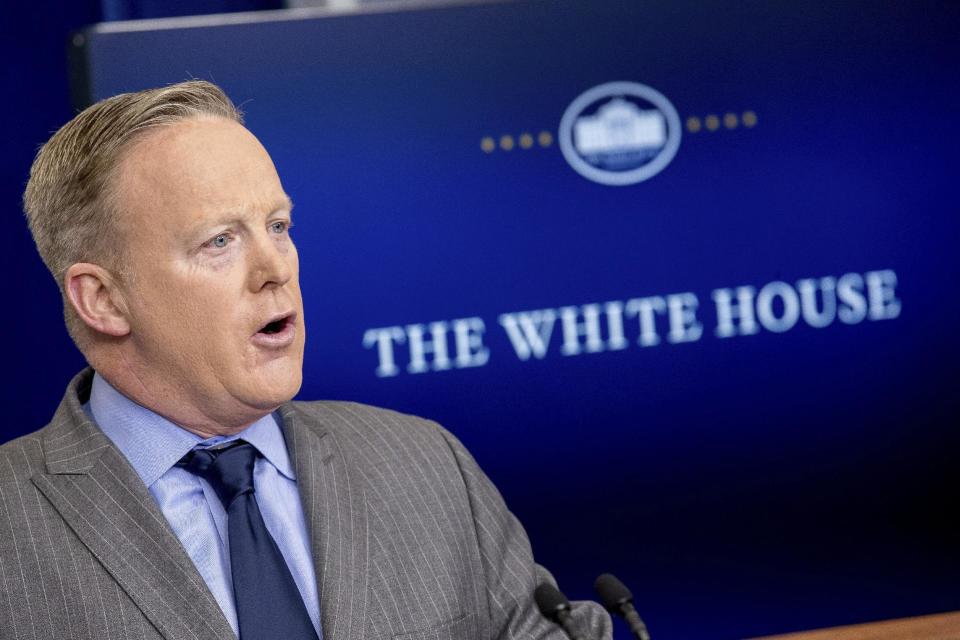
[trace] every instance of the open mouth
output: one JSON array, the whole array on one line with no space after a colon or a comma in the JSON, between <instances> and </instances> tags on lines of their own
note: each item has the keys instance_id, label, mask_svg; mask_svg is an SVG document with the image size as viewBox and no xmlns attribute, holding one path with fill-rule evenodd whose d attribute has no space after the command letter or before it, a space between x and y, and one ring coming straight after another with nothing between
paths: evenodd
<instances>
[{"instance_id":1,"label":"open mouth","mask_svg":"<svg viewBox=\"0 0 960 640\"><path fill-rule=\"evenodd\" d=\"M286 316L270 322L263 326L258 332L260 334L272 335L283 331L287 326L291 320L291 316Z\"/></svg>"}]
</instances>

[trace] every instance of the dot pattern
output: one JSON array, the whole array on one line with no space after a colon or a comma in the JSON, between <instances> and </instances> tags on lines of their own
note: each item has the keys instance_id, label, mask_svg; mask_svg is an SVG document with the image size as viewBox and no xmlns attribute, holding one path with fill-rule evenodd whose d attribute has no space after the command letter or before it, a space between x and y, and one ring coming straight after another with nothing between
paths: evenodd
<instances>
[{"instance_id":1,"label":"dot pattern","mask_svg":"<svg viewBox=\"0 0 960 640\"><path fill-rule=\"evenodd\" d=\"M748 110L741 113L731 112L726 112L721 115L712 113L704 116L688 116L685 121L685 128L688 133L694 134L702 132L716 132L722 129L733 130L740 128L750 129L756 126L758 121L757 114L753 111Z\"/></svg>"},{"instance_id":2,"label":"dot pattern","mask_svg":"<svg viewBox=\"0 0 960 640\"><path fill-rule=\"evenodd\" d=\"M483 136L480 141L480 149L487 154L491 154L497 151L508 152L518 149L525 150L532 150L538 148L550 148L554 143L554 137L551 132L544 130L535 133L526 130L516 135L510 134L503 134L496 137L492 136Z\"/></svg>"}]
</instances>

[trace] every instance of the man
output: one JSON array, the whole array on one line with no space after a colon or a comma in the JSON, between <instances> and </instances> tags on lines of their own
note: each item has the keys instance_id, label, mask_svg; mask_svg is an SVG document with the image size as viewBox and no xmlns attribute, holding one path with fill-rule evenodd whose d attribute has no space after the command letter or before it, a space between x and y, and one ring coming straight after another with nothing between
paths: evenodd
<instances>
[{"instance_id":1,"label":"man","mask_svg":"<svg viewBox=\"0 0 960 640\"><path fill-rule=\"evenodd\" d=\"M38 250L62 290L67 328L91 367L74 378L49 426L0 448L0 638L178 638L259 640L263 638L561 638L563 633L534 610L531 592L549 575L533 562L526 534L460 442L434 423L356 404L289 402L301 386L305 327L298 278L298 254L289 234L292 207L269 157L221 89L196 81L110 98L82 112L47 141L34 162L23 201ZM589 638L610 637L610 619L595 604L575 606L575 621Z\"/></svg>"}]
</instances>

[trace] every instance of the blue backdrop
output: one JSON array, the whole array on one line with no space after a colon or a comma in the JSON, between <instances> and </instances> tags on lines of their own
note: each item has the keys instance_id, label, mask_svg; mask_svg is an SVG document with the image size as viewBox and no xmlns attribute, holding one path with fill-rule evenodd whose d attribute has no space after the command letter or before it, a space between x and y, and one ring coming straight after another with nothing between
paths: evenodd
<instances>
[{"instance_id":1,"label":"blue backdrop","mask_svg":"<svg viewBox=\"0 0 960 640\"><path fill-rule=\"evenodd\" d=\"M958 340L950 325L958 317L956 180L958 11L935 3L709 4L553 0L322 17L305 12L236 19L103 24L73 41L80 92L89 100L196 76L217 81L244 108L249 126L270 151L292 198L309 332L303 398L355 399L432 417L449 427L470 447L528 529L538 558L555 572L569 595L588 598L594 575L612 569L631 585L652 632L659 637L734 637L958 609L955 509ZM5 432L9 438L42 425L79 360L57 323L58 298L21 229L13 251L29 266L9 284L19 294L11 329L13 368L23 375L6 386L7 404L24 407ZM670 143L680 146L661 172L633 185L610 186L577 173L578 161L616 175L661 157ZM621 87L578 105L577 96L616 80L643 85L638 93ZM589 123L602 124L600 152L586 153ZM601 117L614 102L624 109L619 120ZM634 144L647 122L653 142Z\"/></svg>"}]
</instances>

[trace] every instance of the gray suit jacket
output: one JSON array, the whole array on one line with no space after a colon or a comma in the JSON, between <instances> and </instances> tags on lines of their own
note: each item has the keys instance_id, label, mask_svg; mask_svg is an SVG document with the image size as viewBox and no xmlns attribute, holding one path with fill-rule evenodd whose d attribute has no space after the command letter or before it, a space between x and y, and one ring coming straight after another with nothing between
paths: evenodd
<instances>
[{"instance_id":1,"label":"gray suit jacket","mask_svg":"<svg viewBox=\"0 0 960 640\"><path fill-rule=\"evenodd\" d=\"M537 614L530 594L547 573L534 564L526 535L496 490L461 444L434 422L351 403L292 403L280 409L310 534L321 603L322 628L325 640L380 639L426 640L508 638L564 638L560 630ZM62 638L100 640L151 639L231 640L234 636L219 607L150 494L122 454L83 411L93 374L87 369L72 381L51 423L39 431L0 447L0 640ZM577 620L589 638L611 637L610 620L598 605L576 605Z\"/></svg>"}]
</instances>

